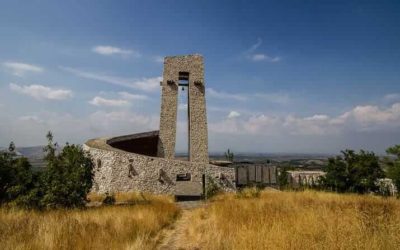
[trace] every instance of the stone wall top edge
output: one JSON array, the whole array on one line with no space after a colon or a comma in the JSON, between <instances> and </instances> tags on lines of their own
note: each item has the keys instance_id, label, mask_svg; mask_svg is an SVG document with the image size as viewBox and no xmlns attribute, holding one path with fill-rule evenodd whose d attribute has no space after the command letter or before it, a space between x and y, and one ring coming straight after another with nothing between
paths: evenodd
<instances>
[{"instance_id":1,"label":"stone wall top edge","mask_svg":"<svg viewBox=\"0 0 400 250\"><path fill-rule=\"evenodd\" d=\"M163 58L168 59L173 59L178 58L176 59L183 58L198 57L204 58L203 57L201 54L194 53L196 54L180 55L170 56L166 56Z\"/></svg>"},{"instance_id":2,"label":"stone wall top edge","mask_svg":"<svg viewBox=\"0 0 400 250\"><path fill-rule=\"evenodd\" d=\"M169 159L157 157L153 157L135 153L129 152L115 148L106 143L110 138L95 138L97 139L92 139L83 144L90 150L91 149L99 150L107 152L115 152L121 154L125 154L128 158L129 156L134 157L138 157L144 159L152 159L158 161L162 161L178 163L182 164L199 165L206 165L209 167L222 168L230 168L228 167L222 167L214 165L207 163L194 162L178 160L174 159Z\"/></svg>"}]
</instances>

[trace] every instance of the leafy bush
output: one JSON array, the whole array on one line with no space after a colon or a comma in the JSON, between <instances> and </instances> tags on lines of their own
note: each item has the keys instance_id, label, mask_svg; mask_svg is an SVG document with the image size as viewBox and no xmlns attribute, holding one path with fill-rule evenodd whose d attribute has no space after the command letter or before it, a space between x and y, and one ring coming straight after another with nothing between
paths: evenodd
<instances>
[{"instance_id":1,"label":"leafy bush","mask_svg":"<svg viewBox=\"0 0 400 250\"><path fill-rule=\"evenodd\" d=\"M56 148L57 144L53 142L53 135L49 132L47 136L48 140L48 144L45 150L47 154L45 158L47 162L47 166L42 175L42 181L44 192L42 201L42 206L49 207L62 207L67 208L84 206L88 194L92 186L93 164L89 156L80 146L67 143L60 154L56 155Z\"/></svg>"},{"instance_id":2,"label":"leafy bush","mask_svg":"<svg viewBox=\"0 0 400 250\"><path fill-rule=\"evenodd\" d=\"M9 187L12 186L13 179L12 170L12 159L11 155L7 152L1 152L0 155L0 202L2 203L8 200L7 193Z\"/></svg>"},{"instance_id":3,"label":"leafy bush","mask_svg":"<svg viewBox=\"0 0 400 250\"><path fill-rule=\"evenodd\" d=\"M321 178L321 184L327 189L339 192L354 192L358 193L375 192L379 189L377 182L378 178L382 178L384 176L383 171L380 166L378 157L372 152L361 150L358 154L352 150L346 150L342 152L343 156L339 156L329 159L327 167L325 168L326 174L325 176Z\"/></svg>"},{"instance_id":4,"label":"leafy bush","mask_svg":"<svg viewBox=\"0 0 400 250\"><path fill-rule=\"evenodd\" d=\"M32 172L31 165L27 158L17 156L15 152L15 146L13 142L11 142L8 151L0 152L0 203L10 203L21 207L28 208L36 207L39 201L38 196L39 190L37 186L39 175Z\"/></svg>"},{"instance_id":5,"label":"leafy bush","mask_svg":"<svg viewBox=\"0 0 400 250\"><path fill-rule=\"evenodd\" d=\"M48 144L45 148L47 166L42 172L33 172L29 161L23 157L18 157L15 153L15 146L12 142L8 151L0 152L0 203L6 203L24 208L52 208L59 207L68 208L84 206L87 195L92 185L92 175L93 164L89 156L79 145L70 145L67 143L60 154L56 154L57 143L53 143L53 137L50 131L47 136L48 140Z\"/></svg>"},{"instance_id":6,"label":"leafy bush","mask_svg":"<svg viewBox=\"0 0 400 250\"><path fill-rule=\"evenodd\" d=\"M396 145L392 147L389 147L386 151L388 155L394 156L394 159L386 158L385 160L385 164L387 168L387 176L392 179L393 183L397 190L397 195L399 195L400 191L400 145Z\"/></svg>"},{"instance_id":7,"label":"leafy bush","mask_svg":"<svg viewBox=\"0 0 400 250\"><path fill-rule=\"evenodd\" d=\"M278 181L280 190L281 189L285 189L289 187L289 183L288 179L289 177L288 170L292 169L289 167L284 166L279 169Z\"/></svg>"}]
</instances>

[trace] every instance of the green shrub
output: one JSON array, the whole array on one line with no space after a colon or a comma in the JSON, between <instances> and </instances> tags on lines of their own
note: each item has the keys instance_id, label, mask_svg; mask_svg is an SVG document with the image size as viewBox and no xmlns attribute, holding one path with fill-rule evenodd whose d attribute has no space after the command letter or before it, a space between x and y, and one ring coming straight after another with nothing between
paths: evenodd
<instances>
[{"instance_id":1,"label":"green shrub","mask_svg":"<svg viewBox=\"0 0 400 250\"><path fill-rule=\"evenodd\" d=\"M42 172L33 172L30 164L27 158L17 156L15 153L15 145L11 143L8 151L0 152L0 204L6 203L9 205L24 208L37 208L35 209L60 207L65 208L81 207L85 205L87 195L91 188L92 184L92 175L93 164L88 154L78 145L70 145L67 143L60 154L56 154L57 144L53 142L53 137L50 131L47 136L48 140L48 144L45 148L47 166Z\"/></svg>"},{"instance_id":2,"label":"green shrub","mask_svg":"<svg viewBox=\"0 0 400 250\"><path fill-rule=\"evenodd\" d=\"M57 144L53 143L53 135L49 132L47 136L48 140L48 146L45 148L47 165L46 170L43 172L41 180L44 193L40 204L45 207L61 207L65 208L80 207L84 206L86 202L86 197L92 186L93 164L89 156L80 146L67 143L60 154L56 155L56 150Z\"/></svg>"},{"instance_id":3,"label":"green shrub","mask_svg":"<svg viewBox=\"0 0 400 250\"><path fill-rule=\"evenodd\" d=\"M384 176L383 170L381 168L378 157L372 152L362 150L358 153L352 150L346 150L342 152L343 156L338 156L334 158L330 158L328 164L325 169L326 175L321 179L321 183L326 189L338 192L354 192L358 193L377 192L379 188L376 181Z\"/></svg>"},{"instance_id":4,"label":"green shrub","mask_svg":"<svg viewBox=\"0 0 400 250\"><path fill-rule=\"evenodd\" d=\"M392 179L393 183L395 186L397 190L397 196L399 196L400 192L400 145L396 145L392 147L389 147L386 151L387 154L393 156L392 158L387 157L385 160L385 164L387 169L387 177Z\"/></svg>"},{"instance_id":5,"label":"green shrub","mask_svg":"<svg viewBox=\"0 0 400 250\"><path fill-rule=\"evenodd\" d=\"M10 143L9 151L0 152L0 203L11 203L9 204L25 208L32 208L38 205L39 198L38 180L39 174L33 172L30 164L27 158L17 156L15 152L15 147L14 143Z\"/></svg>"},{"instance_id":6,"label":"green shrub","mask_svg":"<svg viewBox=\"0 0 400 250\"><path fill-rule=\"evenodd\" d=\"M12 170L12 166L13 164L11 155L7 152L1 152L0 155L0 203L7 202L8 198L7 192L9 187L12 186L13 178Z\"/></svg>"}]
</instances>

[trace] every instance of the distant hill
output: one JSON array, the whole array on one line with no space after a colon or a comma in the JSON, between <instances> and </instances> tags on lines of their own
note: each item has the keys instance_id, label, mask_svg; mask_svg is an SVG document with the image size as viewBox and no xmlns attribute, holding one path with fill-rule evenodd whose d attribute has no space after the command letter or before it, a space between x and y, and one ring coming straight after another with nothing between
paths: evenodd
<instances>
[{"instance_id":1,"label":"distant hill","mask_svg":"<svg viewBox=\"0 0 400 250\"><path fill-rule=\"evenodd\" d=\"M45 146L32 146L30 147L18 147L16 148L17 154L19 154L27 158L31 164L33 168L37 170L45 166L44 158L45 154L44 150L43 150ZM63 149L60 147L58 147L56 152L59 152Z\"/></svg>"},{"instance_id":2,"label":"distant hill","mask_svg":"<svg viewBox=\"0 0 400 250\"><path fill-rule=\"evenodd\" d=\"M23 155L24 156L28 158L43 158L44 156L44 152L43 150L44 146L33 146L31 147L17 147L17 151Z\"/></svg>"},{"instance_id":3,"label":"distant hill","mask_svg":"<svg viewBox=\"0 0 400 250\"><path fill-rule=\"evenodd\" d=\"M275 153L238 153L234 155L235 162L249 162L260 163L269 162L281 165L282 164L286 165L286 164L297 167L302 168L320 168L327 163L327 158L332 155L320 154L307 154ZM43 159L45 154L43 150L44 146L32 146L30 147L17 147L17 154L21 155L28 158L33 167L37 169L45 166L45 163ZM224 154L220 152L218 153L210 152L210 160L225 160ZM175 157L185 159L187 158L187 153L178 152ZM0 151L8 149L5 147L0 147ZM63 148L59 147L56 152L60 152Z\"/></svg>"}]
</instances>

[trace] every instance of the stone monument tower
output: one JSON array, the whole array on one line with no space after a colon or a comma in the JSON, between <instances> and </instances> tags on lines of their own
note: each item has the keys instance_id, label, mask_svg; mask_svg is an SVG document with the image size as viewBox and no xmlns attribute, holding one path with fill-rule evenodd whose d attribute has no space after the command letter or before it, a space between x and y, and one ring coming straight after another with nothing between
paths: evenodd
<instances>
[{"instance_id":1,"label":"stone monument tower","mask_svg":"<svg viewBox=\"0 0 400 250\"><path fill-rule=\"evenodd\" d=\"M112 137L95 138L87 141L84 147L90 154L95 164L95 168L93 180L93 191L101 193L114 192L144 192L173 194L177 196L198 197L204 196L208 181L211 180L224 190L229 191L235 190L235 168L210 164L208 154L208 138L205 93L204 72L204 65L202 55L193 55L165 57L164 64L163 80L161 84L162 89L160 123L160 130ZM179 87L185 88L187 92L187 101L189 161L174 159L175 153Z\"/></svg>"},{"instance_id":2,"label":"stone monument tower","mask_svg":"<svg viewBox=\"0 0 400 250\"><path fill-rule=\"evenodd\" d=\"M194 162L208 163L209 159L208 154L208 139L204 77L204 65L202 55L194 54L196 55L177 56L165 57L164 64L163 80L161 84L162 88L161 113L160 118L160 125L158 147L158 156L173 160L175 153L178 101L178 91L180 86L188 88L188 125L189 161Z\"/></svg>"}]
</instances>

